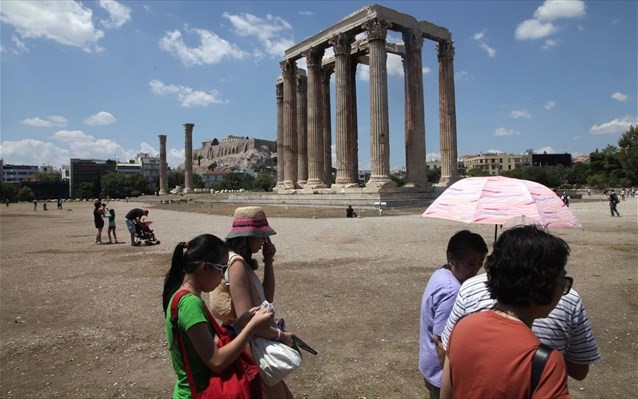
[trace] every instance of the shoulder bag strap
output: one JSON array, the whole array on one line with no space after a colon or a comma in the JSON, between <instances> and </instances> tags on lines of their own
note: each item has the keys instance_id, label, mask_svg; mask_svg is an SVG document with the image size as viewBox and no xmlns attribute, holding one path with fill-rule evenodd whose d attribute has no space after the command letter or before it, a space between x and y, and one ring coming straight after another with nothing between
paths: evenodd
<instances>
[{"instance_id":1,"label":"shoulder bag strap","mask_svg":"<svg viewBox=\"0 0 638 399\"><path fill-rule=\"evenodd\" d=\"M545 344L541 343L538 347L534 354L532 361L531 386L530 392L530 396L533 394L537 387L546 364L551 354L554 349Z\"/></svg>"},{"instance_id":2,"label":"shoulder bag strap","mask_svg":"<svg viewBox=\"0 0 638 399\"><path fill-rule=\"evenodd\" d=\"M197 390L196 385L188 359L186 352L185 345L177 323L178 317L178 306L179 302L183 296L190 293L188 290L181 290L176 293L172 300L170 308L171 310L171 320L174 339L177 338L179 344L181 357L183 362L191 394L194 399L199 398L199 393Z\"/></svg>"}]
</instances>

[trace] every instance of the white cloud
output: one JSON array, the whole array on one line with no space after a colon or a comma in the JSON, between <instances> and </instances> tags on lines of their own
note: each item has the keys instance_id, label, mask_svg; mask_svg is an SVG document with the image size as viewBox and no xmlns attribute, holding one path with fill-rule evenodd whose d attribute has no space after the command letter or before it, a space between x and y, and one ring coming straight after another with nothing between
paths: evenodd
<instances>
[{"instance_id":1,"label":"white cloud","mask_svg":"<svg viewBox=\"0 0 638 399\"><path fill-rule=\"evenodd\" d=\"M562 18L581 18L585 16L585 3L581 0L572 0L568 1L564 0L546 0L542 5L538 7L534 14L534 18L539 20L550 21Z\"/></svg>"},{"instance_id":2,"label":"white cloud","mask_svg":"<svg viewBox=\"0 0 638 399\"><path fill-rule=\"evenodd\" d=\"M472 76L466 71L455 72L455 81L468 81L473 80L473 76Z\"/></svg>"},{"instance_id":3,"label":"white cloud","mask_svg":"<svg viewBox=\"0 0 638 399\"><path fill-rule=\"evenodd\" d=\"M142 142L139 149L127 149L115 141L104 139L97 139L81 131L72 131L60 130L53 135L57 143L31 139L27 139L16 141L5 141L0 144L0 153L6 164L51 165L58 168L69 164L70 158L98 159L102 160L111 159L125 162L136 157L137 153L148 153L156 157L159 152L149 144ZM167 153L167 161L170 167L174 167L184 162L185 157L184 150L169 149Z\"/></svg>"},{"instance_id":4,"label":"white cloud","mask_svg":"<svg viewBox=\"0 0 638 399\"><path fill-rule=\"evenodd\" d=\"M553 148L550 146L546 146L534 150L534 153L537 154L541 154L545 153L549 154L553 154L554 152Z\"/></svg>"},{"instance_id":5,"label":"white cloud","mask_svg":"<svg viewBox=\"0 0 638 399\"><path fill-rule=\"evenodd\" d=\"M556 104L556 102L552 100L548 100L545 104L544 107L548 111L554 108Z\"/></svg>"},{"instance_id":6,"label":"white cloud","mask_svg":"<svg viewBox=\"0 0 638 399\"><path fill-rule=\"evenodd\" d=\"M246 37L254 37L258 39L264 47L266 52L272 57L280 57L284 55L285 50L293 46L295 43L290 36L292 33L292 26L282 18L268 14L265 20L254 15L246 13L234 15L229 13L224 13L223 16L230 21L238 35Z\"/></svg>"},{"instance_id":7,"label":"white cloud","mask_svg":"<svg viewBox=\"0 0 638 399\"><path fill-rule=\"evenodd\" d=\"M393 54L388 54L387 61L386 59L387 76L395 76L402 77L404 76L403 65L401 57L397 55ZM364 64L358 64L357 69L357 76L359 80L364 81L369 81L370 78L369 73L369 66ZM429 73L429 67L428 70Z\"/></svg>"},{"instance_id":8,"label":"white cloud","mask_svg":"<svg viewBox=\"0 0 638 399\"><path fill-rule=\"evenodd\" d=\"M500 150L494 149L490 149L485 153L496 154L505 153L505 152Z\"/></svg>"},{"instance_id":9,"label":"white cloud","mask_svg":"<svg viewBox=\"0 0 638 399\"><path fill-rule=\"evenodd\" d=\"M501 128L497 128L494 133L494 136L500 137L501 136L508 136L521 135L522 133L513 129Z\"/></svg>"},{"instance_id":10,"label":"white cloud","mask_svg":"<svg viewBox=\"0 0 638 399\"><path fill-rule=\"evenodd\" d=\"M543 49L548 49L554 47L560 43L560 40L558 39L547 39L541 47Z\"/></svg>"},{"instance_id":11,"label":"white cloud","mask_svg":"<svg viewBox=\"0 0 638 399\"><path fill-rule=\"evenodd\" d=\"M208 92L194 90L189 87L178 85L167 85L158 80L153 80L148 83L152 92L160 95L173 94L180 103L182 107L206 106L213 104L228 103L218 98L219 94L215 89Z\"/></svg>"},{"instance_id":12,"label":"white cloud","mask_svg":"<svg viewBox=\"0 0 638 399\"><path fill-rule=\"evenodd\" d=\"M51 143L32 139L25 139L16 141L5 141L0 144L0 151L5 164L11 164L50 165L59 167L64 164L68 164L70 157L70 150L59 147Z\"/></svg>"},{"instance_id":13,"label":"white cloud","mask_svg":"<svg viewBox=\"0 0 638 399\"><path fill-rule=\"evenodd\" d=\"M488 44L488 40L485 34L485 31L481 31L483 32L478 32L473 35L473 39L478 42L480 48L484 50L488 55L489 57L494 58L496 54L496 50L489 46Z\"/></svg>"},{"instance_id":14,"label":"white cloud","mask_svg":"<svg viewBox=\"0 0 638 399\"><path fill-rule=\"evenodd\" d=\"M628 100L628 95L618 92L616 92L611 95L611 97L615 100L620 102L624 102Z\"/></svg>"},{"instance_id":15,"label":"white cloud","mask_svg":"<svg viewBox=\"0 0 638 399\"><path fill-rule=\"evenodd\" d=\"M60 130L53 135L54 138L64 142L76 142L80 141L85 142L90 142L94 141L94 137L87 134L81 131L77 130L72 131L64 130Z\"/></svg>"},{"instance_id":16,"label":"white cloud","mask_svg":"<svg viewBox=\"0 0 638 399\"><path fill-rule=\"evenodd\" d=\"M431 68L429 67L423 67L422 70L424 75L427 74L429 74L431 72Z\"/></svg>"},{"instance_id":17,"label":"white cloud","mask_svg":"<svg viewBox=\"0 0 638 399\"><path fill-rule=\"evenodd\" d=\"M558 28L550 22L542 22L538 20L533 19L527 20L518 25L515 32L515 38L518 40L531 40L543 38L552 34L556 32Z\"/></svg>"},{"instance_id":18,"label":"white cloud","mask_svg":"<svg viewBox=\"0 0 638 399\"><path fill-rule=\"evenodd\" d=\"M515 110L511 111L510 116L513 118L531 118L531 114L527 110L523 109L521 110Z\"/></svg>"},{"instance_id":19,"label":"white cloud","mask_svg":"<svg viewBox=\"0 0 638 399\"><path fill-rule=\"evenodd\" d=\"M102 20L100 21L103 26L107 28L118 28L125 24L130 18L131 9L124 5L113 0L100 0L98 3L100 7L104 9L109 13L110 19L108 20Z\"/></svg>"},{"instance_id":20,"label":"white cloud","mask_svg":"<svg viewBox=\"0 0 638 399\"><path fill-rule=\"evenodd\" d=\"M299 14L305 16L314 16L315 14L314 12L310 11L299 11Z\"/></svg>"},{"instance_id":21,"label":"white cloud","mask_svg":"<svg viewBox=\"0 0 638 399\"><path fill-rule=\"evenodd\" d=\"M514 37L518 40L531 40L540 39L552 35L558 31L559 27L551 23L559 19L577 18L581 18L585 16L585 5L583 0L545 0L543 4L537 8L532 19L525 20L517 26ZM550 48L558 44L558 41L546 41L543 46L544 49Z\"/></svg>"},{"instance_id":22,"label":"white cloud","mask_svg":"<svg viewBox=\"0 0 638 399\"><path fill-rule=\"evenodd\" d=\"M440 154L439 152L431 152L426 154L426 161L438 161L441 159Z\"/></svg>"},{"instance_id":23,"label":"white cloud","mask_svg":"<svg viewBox=\"0 0 638 399\"><path fill-rule=\"evenodd\" d=\"M221 38L213 32L202 29L191 29L185 28L187 33L194 33L198 35L200 42L198 47L188 47L182 37L182 33L178 30L167 32L159 41L160 48L175 56L180 59L185 66L190 67L194 65L215 64L219 63L225 58L242 59L248 55L235 45Z\"/></svg>"},{"instance_id":24,"label":"white cloud","mask_svg":"<svg viewBox=\"0 0 638 399\"><path fill-rule=\"evenodd\" d=\"M46 38L64 45L78 47L88 52L102 50L98 45L98 41L104 36L104 32L95 27L92 20L92 11L88 8L83 7L82 3L71 1L3 1L0 10L0 21L14 26L21 39Z\"/></svg>"},{"instance_id":25,"label":"white cloud","mask_svg":"<svg viewBox=\"0 0 638 399\"><path fill-rule=\"evenodd\" d=\"M115 117L108 112L102 111L98 113L91 116L84 120L84 123L93 126L104 126L113 124L117 121Z\"/></svg>"},{"instance_id":26,"label":"white cloud","mask_svg":"<svg viewBox=\"0 0 638 399\"><path fill-rule=\"evenodd\" d=\"M55 115L46 117L46 119L42 119L38 117L32 118L28 118L20 121L20 123L28 126L39 127L62 127L66 126L67 122L66 118L60 116L56 116Z\"/></svg>"},{"instance_id":27,"label":"white cloud","mask_svg":"<svg viewBox=\"0 0 638 399\"><path fill-rule=\"evenodd\" d=\"M628 130L631 125L638 125L638 118L633 116L626 116L619 119L615 119L609 122L604 123L599 125L593 125L590 129L590 134L597 135L610 134L614 134L623 133Z\"/></svg>"}]
</instances>

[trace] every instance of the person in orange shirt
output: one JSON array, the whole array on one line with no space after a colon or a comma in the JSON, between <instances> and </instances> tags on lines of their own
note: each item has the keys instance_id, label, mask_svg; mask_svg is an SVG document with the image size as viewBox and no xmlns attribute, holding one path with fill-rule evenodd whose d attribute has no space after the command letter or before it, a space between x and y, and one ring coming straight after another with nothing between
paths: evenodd
<instances>
[{"instance_id":1,"label":"person in orange shirt","mask_svg":"<svg viewBox=\"0 0 638 399\"><path fill-rule=\"evenodd\" d=\"M558 351L551 350L536 386L532 386L532 362L540 342L531 329L534 319L546 317L556 305L561 297L570 291L573 280L566 276L565 267L570 250L567 242L534 226L521 226L505 231L495 243L493 253L487 257L485 265L488 277L487 287L497 302L493 309L472 314L459 321L452 331L442 374L441 398L570 398L567 385L567 371L564 359Z\"/></svg>"}]
</instances>

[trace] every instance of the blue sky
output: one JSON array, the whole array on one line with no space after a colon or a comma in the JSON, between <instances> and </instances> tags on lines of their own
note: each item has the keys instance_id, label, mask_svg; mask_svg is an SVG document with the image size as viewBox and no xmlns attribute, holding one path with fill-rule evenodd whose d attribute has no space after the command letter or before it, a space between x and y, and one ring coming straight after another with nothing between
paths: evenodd
<instances>
[{"instance_id":1,"label":"blue sky","mask_svg":"<svg viewBox=\"0 0 638 399\"><path fill-rule=\"evenodd\" d=\"M72 157L128 160L140 152L159 153L159 134L166 134L169 167L184 162L184 123L194 123L193 144L197 149L203 141L231 134L276 140L275 84L284 50L326 28L369 3L350 1L233 1L11 1L0 2L1 40L1 110L0 153L5 163L62 166ZM638 1L572 1L395 1L377 3L449 29L455 42L456 107L459 156L494 151L520 153L527 150L581 154L614 145L631 124L637 124ZM438 86L438 65L434 42L424 41L423 62L426 116L426 149L428 160L439 157ZM400 58L388 56L391 167L404 166L403 79ZM367 66L358 66L357 81L360 168L369 168L369 98ZM390 41L401 41L399 34L390 33Z\"/></svg>"}]
</instances>

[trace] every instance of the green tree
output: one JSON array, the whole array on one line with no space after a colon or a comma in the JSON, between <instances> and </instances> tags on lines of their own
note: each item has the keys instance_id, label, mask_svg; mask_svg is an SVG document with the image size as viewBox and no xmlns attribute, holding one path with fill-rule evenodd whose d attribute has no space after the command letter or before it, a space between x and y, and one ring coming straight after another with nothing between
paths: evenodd
<instances>
[{"instance_id":1,"label":"green tree","mask_svg":"<svg viewBox=\"0 0 638 399\"><path fill-rule=\"evenodd\" d=\"M154 192L154 188L152 184L140 173L136 173L128 176L131 192L130 190L130 196L134 197L139 196L143 194L151 194Z\"/></svg>"},{"instance_id":2,"label":"green tree","mask_svg":"<svg viewBox=\"0 0 638 399\"><path fill-rule=\"evenodd\" d=\"M22 186L17 192L17 196L19 201L32 201L36 198L33 192L30 188L26 186Z\"/></svg>"},{"instance_id":3,"label":"green tree","mask_svg":"<svg viewBox=\"0 0 638 399\"><path fill-rule=\"evenodd\" d=\"M440 181L441 173L441 168L437 166L433 166L433 167L426 170L427 178L428 182L435 184L439 182Z\"/></svg>"},{"instance_id":4,"label":"green tree","mask_svg":"<svg viewBox=\"0 0 638 399\"><path fill-rule=\"evenodd\" d=\"M35 175L36 181L41 182L48 182L50 183L61 182L62 178L61 179L61 174L58 172L37 172Z\"/></svg>"},{"instance_id":5,"label":"green tree","mask_svg":"<svg viewBox=\"0 0 638 399\"><path fill-rule=\"evenodd\" d=\"M631 185L638 185L638 127L631 125L628 131L624 132L618 142L619 150L618 155L618 159L624 171L624 175L629 181Z\"/></svg>"},{"instance_id":6,"label":"green tree","mask_svg":"<svg viewBox=\"0 0 638 399\"><path fill-rule=\"evenodd\" d=\"M264 171L257 173L254 183L254 191L263 191L268 192L272 191L275 183L273 177L273 173L269 171Z\"/></svg>"},{"instance_id":7,"label":"green tree","mask_svg":"<svg viewBox=\"0 0 638 399\"><path fill-rule=\"evenodd\" d=\"M205 183L201 174L193 173L192 178L193 176L193 188L205 188Z\"/></svg>"},{"instance_id":8,"label":"green tree","mask_svg":"<svg viewBox=\"0 0 638 399\"><path fill-rule=\"evenodd\" d=\"M13 202L17 200L17 190L15 185L10 183L1 183L0 188L0 198L3 202L7 200L7 199L11 202Z\"/></svg>"},{"instance_id":9,"label":"green tree","mask_svg":"<svg viewBox=\"0 0 638 399\"><path fill-rule=\"evenodd\" d=\"M168 189L171 190L177 186L181 186L182 188L184 187L185 175L183 170L170 170L167 175L168 185Z\"/></svg>"},{"instance_id":10,"label":"green tree","mask_svg":"<svg viewBox=\"0 0 638 399\"><path fill-rule=\"evenodd\" d=\"M480 168L474 168L468 171L467 170L467 175L471 177L488 176L490 175L489 172L481 170Z\"/></svg>"},{"instance_id":11,"label":"green tree","mask_svg":"<svg viewBox=\"0 0 638 399\"><path fill-rule=\"evenodd\" d=\"M82 182L79 187L78 194L80 198L84 199L97 198L94 194L94 185L91 183L86 182Z\"/></svg>"},{"instance_id":12,"label":"green tree","mask_svg":"<svg viewBox=\"0 0 638 399\"><path fill-rule=\"evenodd\" d=\"M130 196L131 190L129 179L126 175L113 172L105 174L101 179L101 185L105 196L111 198L125 198L126 196Z\"/></svg>"}]
</instances>

